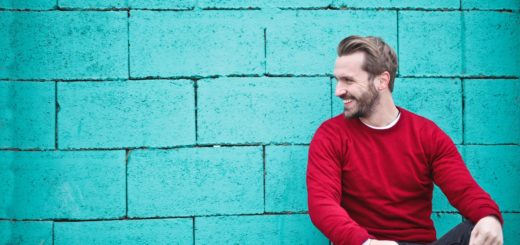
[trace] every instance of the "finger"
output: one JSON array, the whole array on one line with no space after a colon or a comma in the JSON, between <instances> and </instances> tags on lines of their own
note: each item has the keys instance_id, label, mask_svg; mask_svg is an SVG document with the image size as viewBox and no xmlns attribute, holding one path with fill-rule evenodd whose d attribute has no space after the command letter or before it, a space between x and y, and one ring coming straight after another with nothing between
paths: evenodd
<instances>
[{"instance_id":1,"label":"finger","mask_svg":"<svg viewBox=\"0 0 520 245\"><path fill-rule=\"evenodd\" d=\"M492 240L490 236L490 234L486 233L484 234L480 234L479 237L480 241L476 244L488 245L492 245Z\"/></svg>"},{"instance_id":2,"label":"finger","mask_svg":"<svg viewBox=\"0 0 520 245\"><path fill-rule=\"evenodd\" d=\"M476 245L475 241L477 237L478 233L479 232L475 229L474 228L470 235L469 245Z\"/></svg>"},{"instance_id":3,"label":"finger","mask_svg":"<svg viewBox=\"0 0 520 245\"><path fill-rule=\"evenodd\" d=\"M482 235L478 233L474 238L472 241L473 242L472 245L483 245L483 237Z\"/></svg>"}]
</instances>

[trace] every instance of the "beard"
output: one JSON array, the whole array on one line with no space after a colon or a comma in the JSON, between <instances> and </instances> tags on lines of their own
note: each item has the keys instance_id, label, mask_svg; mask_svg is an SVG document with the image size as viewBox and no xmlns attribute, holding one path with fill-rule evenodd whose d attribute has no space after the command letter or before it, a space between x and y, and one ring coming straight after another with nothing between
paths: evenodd
<instances>
[{"instance_id":1,"label":"beard","mask_svg":"<svg viewBox=\"0 0 520 245\"><path fill-rule=\"evenodd\" d=\"M373 111L374 106L375 106L379 99L379 94L376 89L374 84L370 83L368 90L362 93L359 97L349 96L345 99L351 99L356 102L356 107L350 109L344 108L344 114L345 118L350 119L365 117L369 116Z\"/></svg>"}]
</instances>

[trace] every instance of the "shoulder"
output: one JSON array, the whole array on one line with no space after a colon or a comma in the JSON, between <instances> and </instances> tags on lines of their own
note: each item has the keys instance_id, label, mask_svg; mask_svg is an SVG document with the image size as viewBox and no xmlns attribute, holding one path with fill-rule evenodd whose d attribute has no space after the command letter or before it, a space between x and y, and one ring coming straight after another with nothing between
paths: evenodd
<instances>
[{"instance_id":1,"label":"shoulder","mask_svg":"<svg viewBox=\"0 0 520 245\"><path fill-rule=\"evenodd\" d=\"M422 132L430 132L440 130L440 129L435 122L425 117L412 112L400 107L399 108L399 109L404 117L408 119L407 120L413 128Z\"/></svg>"},{"instance_id":2,"label":"shoulder","mask_svg":"<svg viewBox=\"0 0 520 245\"><path fill-rule=\"evenodd\" d=\"M325 121L321 124L317 130L315 135L318 134L324 136L331 136L335 137L340 136L347 134L348 134L349 129L350 131L354 126L355 122L353 121L356 119L349 120L345 118L343 114L339 114Z\"/></svg>"}]
</instances>

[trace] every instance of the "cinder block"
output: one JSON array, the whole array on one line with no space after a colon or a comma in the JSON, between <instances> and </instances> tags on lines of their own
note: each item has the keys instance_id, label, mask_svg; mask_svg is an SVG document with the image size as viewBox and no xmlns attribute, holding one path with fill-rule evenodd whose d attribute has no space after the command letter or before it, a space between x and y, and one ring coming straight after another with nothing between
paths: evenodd
<instances>
[{"instance_id":1,"label":"cinder block","mask_svg":"<svg viewBox=\"0 0 520 245\"><path fill-rule=\"evenodd\" d=\"M520 80L501 80L464 80L464 97L465 101L464 116L464 137L465 143L483 143L487 144L520 143L520 109L519 105L520 101Z\"/></svg>"},{"instance_id":2,"label":"cinder block","mask_svg":"<svg viewBox=\"0 0 520 245\"><path fill-rule=\"evenodd\" d=\"M55 140L55 82L16 82L2 81L0 84L0 148L47 149L54 148Z\"/></svg>"},{"instance_id":3,"label":"cinder block","mask_svg":"<svg viewBox=\"0 0 520 245\"><path fill-rule=\"evenodd\" d=\"M433 190L432 207L433 211L438 212L443 212L450 211L452 212L457 211L449 202L447 198L442 192L439 187L435 185Z\"/></svg>"},{"instance_id":4,"label":"cinder block","mask_svg":"<svg viewBox=\"0 0 520 245\"><path fill-rule=\"evenodd\" d=\"M3 50L0 59L0 78L41 79L83 79L124 78L128 77L128 67L127 12L51 11L53 12L0 12L0 50Z\"/></svg>"},{"instance_id":5,"label":"cinder block","mask_svg":"<svg viewBox=\"0 0 520 245\"><path fill-rule=\"evenodd\" d=\"M518 162L520 158L520 146L493 146L476 145L472 146L465 146L465 160L472 175L476 181L492 198L498 205L501 211L520 211L520 204L517 200L520 195L520 187L518 184L518 177L520 174L520 170L518 166Z\"/></svg>"},{"instance_id":6,"label":"cinder block","mask_svg":"<svg viewBox=\"0 0 520 245\"><path fill-rule=\"evenodd\" d=\"M0 221L0 244L53 244L52 229L52 222L22 222Z\"/></svg>"},{"instance_id":7,"label":"cinder block","mask_svg":"<svg viewBox=\"0 0 520 245\"><path fill-rule=\"evenodd\" d=\"M195 239L196 244L328 244L328 240L315 228L306 214L294 214L292 215L281 215L237 216L207 217L195 218Z\"/></svg>"},{"instance_id":8,"label":"cinder block","mask_svg":"<svg viewBox=\"0 0 520 245\"><path fill-rule=\"evenodd\" d=\"M461 48L461 12L436 12L414 11L400 11L399 16L399 74L404 75L427 76L439 76L460 75L462 71Z\"/></svg>"},{"instance_id":9,"label":"cinder block","mask_svg":"<svg viewBox=\"0 0 520 245\"><path fill-rule=\"evenodd\" d=\"M520 15L517 11L513 13L505 12L475 11L466 11L462 13L464 21L463 33L464 41L463 62L465 66L465 75L482 76L519 76L520 74L520 44Z\"/></svg>"},{"instance_id":10,"label":"cinder block","mask_svg":"<svg viewBox=\"0 0 520 245\"><path fill-rule=\"evenodd\" d=\"M516 242L520 240L520 214L518 213L503 213L504 223L503 229L504 235L504 244L511 244Z\"/></svg>"},{"instance_id":11,"label":"cinder block","mask_svg":"<svg viewBox=\"0 0 520 245\"><path fill-rule=\"evenodd\" d=\"M195 7L196 0L170 0L166 1L162 0L128 0L128 3L131 8L148 9L182 9L186 10L187 9L191 9Z\"/></svg>"},{"instance_id":12,"label":"cinder block","mask_svg":"<svg viewBox=\"0 0 520 245\"><path fill-rule=\"evenodd\" d=\"M90 8L99 9L120 8L124 8L128 7L128 0L58 0L59 7L64 8Z\"/></svg>"},{"instance_id":13,"label":"cinder block","mask_svg":"<svg viewBox=\"0 0 520 245\"><path fill-rule=\"evenodd\" d=\"M272 1L266 0L255 1L251 0L247 1L241 0L199 0L197 3L198 7L203 8L222 8L226 9L245 8L304 8L312 8L327 7L332 4L332 0L276 0Z\"/></svg>"},{"instance_id":14,"label":"cinder block","mask_svg":"<svg viewBox=\"0 0 520 245\"><path fill-rule=\"evenodd\" d=\"M26 152L0 151L0 191L3 197L0 201L0 218L21 219L63 219L116 218L125 215L125 151L113 151L95 152L91 151L73 152L59 152L55 151L39 152Z\"/></svg>"},{"instance_id":15,"label":"cinder block","mask_svg":"<svg viewBox=\"0 0 520 245\"><path fill-rule=\"evenodd\" d=\"M460 4L460 0L409 0L405 1L393 0L334 0L332 5L339 7L367 8L403 8L407 9L411 8L428 9L459 9Z\"/></svg>"},{"instance_id":16,"label":"cinder block","mask_svg":"<svg viewBox=\"0 0 520 245\"><path fill-rule=\"evenodd\" d=\"M432 213L431 217L434 223L435 228L437 233L437 239L439 239L449 231L461 223L462 223L462 218L459 214L445 213Z\"/></svg>"},{"instance_id":17,"label":"cinder block","mask_svg":"<svg viewBox=\"0 0 520 245\"><path fill-rule=\"evenodd\" d=\"M464 9L476 9L497 10L519 10L520 8L520 1L516 0L502 0L498 1L478 0L462 0L461 2L463 10Z\"/></svg>"},{"instance_id":18,"label":"cinder block","mask_svg":"<svg viewBox=\"0 0 520 245\"><path fill-rule=\"evenodd\" d=\"M266 174L265 179L265 184L266 212L285 212L289 211L294 212L303 211L307 211L307 193L305 179L307 163L308 146L266 146L265 163Z\"/></svg>"},{"instance_id":19,"label":"cinder block","mask_svg":"<svg viewBox=\"0 0 520 245\"><path fill-rule=\"evenodd\" d=\"M257 213L263 212L263 168L262 151L260 147L219 147L217 148L185 148L170 150L138 150L131 153L128 166L128 214L132 217L182 216L201 215Z\"/></svg>"},{"instance_id":20,"label":"cinder block","mask_svg":"<svg viewBox=\"0 0 520 245\"><path fill-rule=\"evenodd\" d=\"M60 105L60 111L58 116L59 148L85 148L138 147L145 146L156 147L195 144L195 101L193 82L188 80L179 80L175 81L164 80L137 81L83 82L58 82L58 101Z\"/></svg>"},{"instance_id":21,"label":"cinder block","mask_svg":"<svg viewBox=\"0 0 520 245\"><path fill-rule=\"evenodd\" d=\"M177 219L143 220L94 221L90 222L55 222L55 244L193 244L193 222L191 218L181 218Z\"/></svg>"},{"instance_id":22,"label":"cinder block","mask_svg":"<svg viewBox=\"0 0 520 245\"><path fill-rule=\"evenodd\" d=\"M266 34L267 44L267 73L274 74L332 74L335 60L337 56L336 47L342 39L350 35L367 35L380 36L395 49L397 45L397 20L395 11L289 11L275 15L267 28Z\"/></svg>"},{"instance_id":23,"label":"cinder block","mask_svg":"<svg viewBox=\"0 0 520 245\"><path fill-rule=\"evenodd\" d=\"M437 125L449 135L453 141L457 144L462 142L462 98L461 83L460 79L436 78L399 78L395 80L393 95L396 105L406 109L434 121ZM334 108L337 114L342 112L343 108L342 101L336 97L334 99Z\"/></svg>"},{"instance_id":24,"label":"cinder block","mask_svg":"<svg viewBox=\"0 0 520 245\"><path fill-rule=\"evenodd\" d=\"M39 10L43 10L52 9L56 7L56 0L27 0L23 1L9 0L0 0L0 8L11 9L22 9Z\"/></svg>"},{"instance_id":25,"label":"cinder block","mask_svg":"<svg viewBox=\"0 0 520 245\"><path fill-rule=\"evenodd\" d=\"M172 12L142 11L132 11L130 19L130 68L132 77L144 77L157 76L162 77L181 76L247 74L260 74L264 72L264 33L263 26L259 24L255 13L248 12L212 11L205 12L195 11L176 11Z\"/></svg>"},{"instance_id":26,"label":"cinder block","mask_svg":"<svg viewBox=\"0 0 520 245\"><path fill-rule=\"evenodd\" d=\"M198 80L198 143L249 143L262 142L269 143L274 142L309 143L314 132L321 123L330 117L330 90L328 78L223 78L212 80Z\"/></svg>"}]
</instances>

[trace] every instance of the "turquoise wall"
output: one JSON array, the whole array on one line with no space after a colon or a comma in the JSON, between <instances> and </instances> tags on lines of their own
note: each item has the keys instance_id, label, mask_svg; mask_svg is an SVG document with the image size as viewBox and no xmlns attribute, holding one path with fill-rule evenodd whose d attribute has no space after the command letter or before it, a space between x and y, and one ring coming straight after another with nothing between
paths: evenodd
<instances>
[{"instance_id":1,"label":"turquoise wall","mask_svg":"<svg viewBox=\"0 0 520 245\"><path fill-rule=\"evenodd\" d=\"M400 64L394 95L398 105L434 120L457 144L473 176L497 201L505 217L505 243L512 244L520 239L520 130L520 1L451 0L405 1L383 0L277 0L273 1L201 0L197 1L121 0L0 0L0 244L96 244L111 243L134 244L258 244L328 244L328 240L313 226L307 215L305 177L308 143L321 122L341 112L342 104L333 95L332 73L336 44L350 34L382 36L398 52ZM433 217L440 236L463 219L436 188Z\"/></svg>"}]
</instances>

